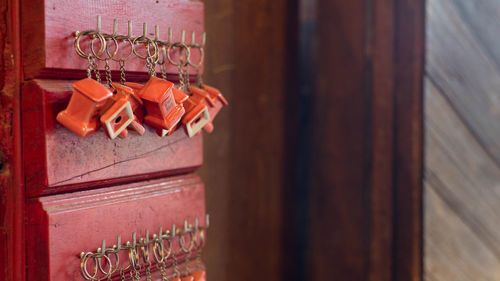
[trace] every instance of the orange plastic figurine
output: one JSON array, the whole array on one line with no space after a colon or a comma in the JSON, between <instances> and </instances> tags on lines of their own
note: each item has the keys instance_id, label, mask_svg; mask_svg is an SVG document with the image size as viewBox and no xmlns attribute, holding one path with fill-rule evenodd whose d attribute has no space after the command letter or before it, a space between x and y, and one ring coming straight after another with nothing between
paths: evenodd
<instances>
[{"instance_id":1,"label":"orange plastic figurine","mask_svg":"<svg viewBox=\"0 0 500 281\"><path fill-rule=\"evenodd\" d=\"M214 130L213 121L214 119L222 107L228 105L228 102L218 89L206 85L202 85L201 88L193 86L190 86L190 90L191 92L204 97L204 101L207 106L210 118L210 120L204 127L205 131L210 133Z\"/></svg>"},{"instance_id":2,"label":"orange plastic figurine","mask_svg":"<svg viewBox=\"0 0 500 281\"><path fill-rule=\"evenodd\" d=\"M182 278L181 281L194 281L194 277L192 275L188 275L188 276Z\"/></svg>"},{"instance_id":3,"label":"orange plastic figurine","mask_svg":"<svg viewBox=\"0 0 500 281\"><path fill-rule=\"evenodd\" d=\"M110 90L98 82L90 78L77 81L73 85L74 90L67 108L59 113L56 118L59 122L72 131L80 136L84 137L96 132L99 128L100 124L98 119L102 108L106 105L107 101L113 94Z\"/></svg>"},{"instance_id":4,"label":"orange plastic figurine","mask_svg":"<svg viewBox=\"0 0 500 281\"><path fill-rule=\"evenodd\" d=\"M173 93L174 85L172 82L152 76L139 92L138 95L143 101L146 110L146 114L144 118L144 122L157 130L157 132L160 136L165 135L172 131L180 121L185 112L185 110L182 104L177 104Z\"/></svg>"},{"instance_id":5,"label":"orange plastic figurine","mask_svg":"<svg viewBox=\"0 0 500 281\"><path fill-rule=\"evenodd\" d=\"M204 271L198 271L200 272L196 272L191 275L194 277L194 281L206 281L206 272Z\"/></svg>"},{"instance_id":6,"label":"orange plastic figurine","mask_svg":"<svg viewBox=\"0 0 500 281\"><path fill-rule=\"evenodd\" d=\"M109 138L114 139L119 135L124 138L128 133L127 128L134 120L134 115L129 97L133 90L125 86L120 86L122 87L117 88L117 93L109 100L108 105L103 111L104 112L100 118L101 123L104 127Z\"/></svg>"},{"instance_id":7,"label":"orange plastic figurine","mask_svg":"<svg viewBox=\"0 0 500 281\"><path fill-rule=\"evenodd\" d=\"M143 125L144 112L144 108L142 100L135 94L137 90L127 85L123 85L118 83L112 83L116 90L116 93L114 97L124 97L130 102L134 117L134 120L130 124L128 128L133 130L140 134L140 135L144 135L145 131L145 127ZM135 83L129 83L134 85L134 86L138 85L142 89L142 85Z\"/></svg>"},{"instance_id":8,"label":"orange plastic figurine","mask_svg":"<svg viewBox=\"0 0 500 281\"><path fill-rule=\"evenodd\" d=\"M186 131L189 137L192 137L198 133L204 126L210 122L210 117L206 103L206 95L199 91L192 91L192 95L183 103L186 113L182 119L182 121L185 125Z\"/></svg>"}]
</instances>

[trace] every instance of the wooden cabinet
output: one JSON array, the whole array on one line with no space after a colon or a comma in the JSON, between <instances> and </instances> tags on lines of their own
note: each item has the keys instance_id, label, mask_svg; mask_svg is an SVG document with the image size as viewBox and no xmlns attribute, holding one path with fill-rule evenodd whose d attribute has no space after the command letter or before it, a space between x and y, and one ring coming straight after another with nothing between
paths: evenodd
<instances>
[{"instance_id":1,"label":"wooden cabinet","mask_svg":"<svg viewBox=\"0 0 500 281\"><path fill-rule=\"evenodd\" d=\"M106 33L113 33L113 21L117 20L117 32L125 35L128 31L127 20L132 22L132 35L155 38L155 24L159 27L159 38L165 41L169 39L169 28L172 28L172 42L179 41L183 30L190 43L194 32L195 42L200 43L204 29L203 2L178 0L156 1L109 1L101 2L83 1L22 0L9 2L5 8L10 15L1 22L10 28L0 41L12 59L12 73L5 73L11 96L2 105L2 118L8 118L11 132L2 129L2 155L9 154L2 161L2 184L7 187L0 194L4 200L9 200L1 211L0 234L1 248L7 249L0 256L4 269L0 274L0 280L81 280L80 252L96 251L104 240L110 245L116 244L119 235L122 242L132 241L132 234L136 233L138 239L148 233L158 233L159 228L172 229L173 224L182 227L185 222L194 227L196 221L202 227L206 222L204 184L194 173L202 164L202 134L190 138L182 128L169 136L159 137L152 128L147 128L143 136L131 132L126 138L110 140L102 130L85 138L77 136L56 121L56 114L66 107L72 92L72 84L77 80L86 78L87 61L76 54L74 48L75 32L98 28L96 19L99 15L102 20L101 30ZM133 56L125 65L127 81L143 83L148 79L145 61ZM169 64L166 70L170 80L177 80L177 67ZM113 78L120 75L118 62L110 62ZM201 53L192 52L193 61L200 60ZM127 262L127 250L119 255L123 262ZM2 71L6 70L7 60L2 56ZM187 72L195 76L196 71L192 66ZM102 72L105 66L101 61L99 67ZM147 29L143 32L143 23L147 23Z\"/></svg>"}]
</instances>

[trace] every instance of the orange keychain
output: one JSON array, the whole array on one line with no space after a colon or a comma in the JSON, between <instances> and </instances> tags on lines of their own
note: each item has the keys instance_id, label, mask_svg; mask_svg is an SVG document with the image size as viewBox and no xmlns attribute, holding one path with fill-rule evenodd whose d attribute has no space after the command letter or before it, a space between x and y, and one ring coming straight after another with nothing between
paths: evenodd
<instances>
[{"instance_id":1,"label":"orange keychain","mask_svg":"<svg viewBox=\"0 0 500 281\"><path fill-rule=\"evenodd\" d=\"M140 135L144 135L145 131L145 127L143 126L144 110L143 102L140 98L136 96L135 91L133 88L117 83L112 83L116 91L115 97L120 98L124 98L130 103L133 114L133 120L129 123L128 129L131 129L135 131ZM138 84L139 85L142 87L142 85Z\"/></svg>"},{"instance_id":2,"label":"orange keychain","mask_svg":"<svg viewBox=\"0 0 500 281\"><path fill-rule=\"evenodd\" d=\"M146 61L150 76L149 81L139 90L138 95L143 101L146 113L144 118L144 122L155 129L158 135L164 136L172 132L180 121L185 112L183 105L176 102L173 91L174 85L172 82L156 77L155 66L159 59L158 50L158 46L152 41L147 41L151 39L146 39L146 44L147 56L143 57ZM152 55L149 46L152 45L155 50ZM137 39L134 39L134 44Z\"/></svg>"},{"instance_id":3,"label":"orange keychain","mask_svg":"<svg viewBox=\"0 0 500 281\"><path fill-rule=\"evenodd\" d=\"M144 105L146 109L146 114L143 121L148 125L156 129L157 133L161 136L167 135L169 131L173 130L180 121L185 111L183 105L176 103L173 91L174 84L172 82L152 76L150 79L138 93L139 97L143 100Z\"/></svg>"},{"instance_id":4,"label":"orange keychain","mask_svg":"<svg viewBox=\"0 0 500 281\"><path fill-rule=\"evenodd\" d=\"M202 78L199 69L203 63L204 57L204 48L206 40L206 34L203 34L202 42L200 46L194 43L194 36L192 39L192 48L199 50L200 54L200 58L199 62L195 64L189 58L186 63L197 70L197 86L189 86L189 91L193 94L192 97L193 99L191 103L194 105L197 104L203 104L207 107L208 114L204 114L203 118L208 116L208 120L203 127L207 132L211 133L214 127L212 122L215 117L223 106L228 105L227 101L221 93L220 91L212 87L203 84ZM198 127L196 123L194 127Z\"/></svg>"},{"instance_id":5,"label":"orange keychain","mask_svg":"<svg viewBox=\"0 0 500 281\"><path fill-rule=\"evenodd\" d=\"M210 116L205 102L203 101L204 97L191 92L187 95L190 96L182 102L186 112L182 119L182 123L185 125L186 131L189 137L194 137L210 120ZM173 61L170 55L171 46L168 47L167 54L168 61L178 67L179 79L179 90L185 91L190 89L189 82L189 74L187 70L190 58L190 47L182 42L174 46L180 49L179 61L177 62ZM181 54L184 50L184 55Z\"/></svg>"},{"instance_id":6,"label":"orange keychain","mask_svg":"<svg viewBox=\"0 0 500 281\"><path fill-rule=\"evenodd\" d=\"M87 78L76 82L73 85L74 90L67 108L59 113L56 118L59 122L72 131L80 136L85 137L97 131L100 128L99 115L103 107L106 105L107 101L113 94L109 89L95 80Z\"/></svg>"}]
</instances>

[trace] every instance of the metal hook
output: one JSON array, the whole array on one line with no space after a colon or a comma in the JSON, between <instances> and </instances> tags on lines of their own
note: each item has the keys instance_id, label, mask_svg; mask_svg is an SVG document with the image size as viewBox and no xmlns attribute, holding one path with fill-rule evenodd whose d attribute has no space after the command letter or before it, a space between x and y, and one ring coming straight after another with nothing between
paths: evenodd
<instances>
[{"instance_id":1,"label":"metal hook","mask_svg":"<svg viewBox=\"0 0 500 281\"><path fill-rule=\"evenodd\" d=\"M172 238L174 238L176 234L176 227L174 223L172 226Z\"/></svg>"},{"instance_id":2,"label":"metal hook","mask_svg":"<svg viewBox=\"0 0 500 281\"><path fill-rule=\"evenodd\" d=\"M192 31L191 36L191 45L195 46L194 45L196 44L195 37L195 31Z\"/></svg>"},{"instance_id":3,"label":"metal hook","mask_svg":"<svg viewBox=\"0 0 500 281\"><path fill-rule=\"evenodd\" d=\"M148 244L149 242L149 238L150 234L149 236L149 231L150 230L146 229L146 234L144 235L146 235L145 239L145 243Z\"/></svg>"},{"instance_id":4,"label":"metal hook","mask_svg":"<svg viewBox=\"0 0 500 281\"><path fill-rule=\"evenodd\" d=\"M132 38L132 21L130 20L128 20L128 38Z\"/></svg>"},{"instance_id":5,"label":"metal hook","mask_svg":"<svg viewBox=\"0 0 500 281\"><path fill-rule=\"evenodd\" d=\"M208 229L210 225L210 218L209 214L206 214L205 224L205 228Z\"/></svg>"},{"instance_id":6,"label":"metal hook","mask_svg":"<svg viewBox=\"0 0 500 281\"><path fill-rule=\"evenodd\" d=\"M183 45L185 42L185 36L186 32L187 31L183 30L181 32L181 41L180 41Z\"/></svg>"},{"instance_id":7,"label":"metal hook","mask_svg":"<svg viewBox=\"0 0 500 281\"><path fill-rule=\"evenodd\" d=\"M206 39L207 35L206 32L203 32L202 36L202 40L201 47L205 47L206 43Z\"/></svg>"},{"instance_id":8,"label":"metal hook","mask_svg":"<svg viewBox=\"0 0 500 281\"><path fill-rule=\"evenodd\" d=\"M173 39L172 40L173 34L172 29L170 26L168 29L168 45L171 45L171 43Z\"/></svg>"},{"instance_id":9,"label":"metal hook","mask_svg":"<svg viewBox=\"0 0 500 281\"><path fill-rule=\"evenodd\" d=\"M135 248L136 248L136 232L133 232L133 236L132 234L133 238L132 247Z\"/></svg>"},{"instance_id":10,"label":"metal hook","mask_svg":"<svg viewBox=\"0 0 500 281\"><path fill-rule=\"evenodd\" d=\"M155 25L155 41L159 41L159 26L157 25Z\"/></svg>"},{"instance_id":11,"label":"metal hook","mask_svg":"<svg viewBox=\"0 0 500 281\"><path fill-rule=\"evenodd\" d=\"M198 217L195 217L195 231L198 231L199 227L199 224Z\"/></svg>"},{"instance_id":12,"label":"metal hook","mask_svg":"<svg viewBox=\"0 0 500 281\"><path fill-rule=\"evenodd\" d=\"M99 33L100 33L101 29L101 16L99 15L97 15L97 23L96 32Z\"/></svg>"},{"instance_id":13,"label":"metal hook","mask_svg":"<svg viewBox=\"0 0 500 281\"><path fill-rule=\"evenodd\" d=\"M117 249L118 251L121 250L122 247L121 242L121 236L119 236L121 235L117 236Z\"/></svg>"},{"instance_id":14,"label":"metal hook","mask_svg":"<svg viewBox=\"0 0 500 281\"><path fill-rule=\"evenodd\" d=\"M147 23L144 22L143 25L143 37L147 37Z\"/></svg>"},{"instance_id":15,"label":"metal hook","mask_svg":"<svg viewBox=\"0 0 500 281\"><path fill-rule=\"evenodd\" d=\"M117 34L118 25L118 21L119 20L115 19L113 21L113 32L112 36L115 37Z\"/></svg>"}]
</instances>

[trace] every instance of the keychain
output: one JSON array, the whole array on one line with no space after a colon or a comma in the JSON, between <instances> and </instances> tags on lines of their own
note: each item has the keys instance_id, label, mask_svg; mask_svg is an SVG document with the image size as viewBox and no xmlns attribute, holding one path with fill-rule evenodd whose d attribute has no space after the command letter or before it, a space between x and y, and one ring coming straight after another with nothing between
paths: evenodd
<instances>
[{"instance_id":1,"label":"keychain","mask_svg":"<svg viewBox=\"0 0 500 281\"><path fill-rule=\"evenodd\" d=\"M201 76L200 69L204 61L204 47L206 43L206 33L203 34L202 42L199 46L195 42L195 35L196 34L192 33L192 42L191 44L192 48L198 49L200 54L200 58L199 62L195 64L190 59L187 61L189 66L193 67L196 71L197 75L197 79L196 86L190 86L189 89L193 94L198 96L198 99L203 100L208 108L208 111L210 116L210 120L204 127L205 131L209 133L213 132L213 120L223 106L227 106L228 102L219 90L204 84Z\"/></svg>"},{"instance_id":2,"label":"keychain","mask_svg":"<svg viewBox=\"0 0 500 281\"><path fill-rule=\"evenodd\" d=\"M157 44L153 41L145 36L141 36L133 40L134 45L138 42L144 41L147 52L146 56L142 56L136 52L136 55L146 60L146 65L150 74L150 78L146 84L142 87L138 93L138 95L143 101L146 110L146 114L143 121L148 125L156 129L158 135L163 136L175 128L175 127L180 121L185 112L184 108L181 104L177 104L175 100L173 91L174 85L172 82L156 77L155 66L159 58ZM154 51L152 54L149 46L153 46Z\"/></svg>"},{"instance_id":3,"label":"keychain","mask_svg":"<svg viewBox=\"0 0 500 281\"><path fill-rule=\"evenodd\" d=\"M104 37L98 33L94 34L84 33L79 33L75 41L75 45L78 55L88 60L87 73L87 78L78 81L73 84L73 93L66 109L60 112L56 117L57 121L78 135L84 137L96 132L100 128L99 116L102 110L106 105L107 101L113 94L110 90L92 78L92 70L96 75L96 79L101 80L97 69L97 65L93 54L87 54L82 51L80 47L80 40L82 35L93 35L92 42L98 37L101 47L98 53L102 54L106 47L106 41Z\"/></svg>"},{"instance_id":4,"label":"keychain","mask_svg":"<svg viewBox=\"0 0 500 281\"><path fill-rule=\"evenodd\" d=\"M182 102L186 112L182 119L183 124L185 125L186 131L189 137L192 137L198 133L210 120L209 112L205 105L197 96L193 96L190 92L191 95ZM190 58L190 47L185 44L184 41L185 32L183 30L181 42L169 45L167 51L167 57L170 63L178 67L179 79L179 90L185 92L189 89L189 75L186 69ZM178 47L180 51L179 61L175 62L170 55L172 47ZM183 50L185 51L185 56L181 55Z\"/></svg>"}]
</instances>

